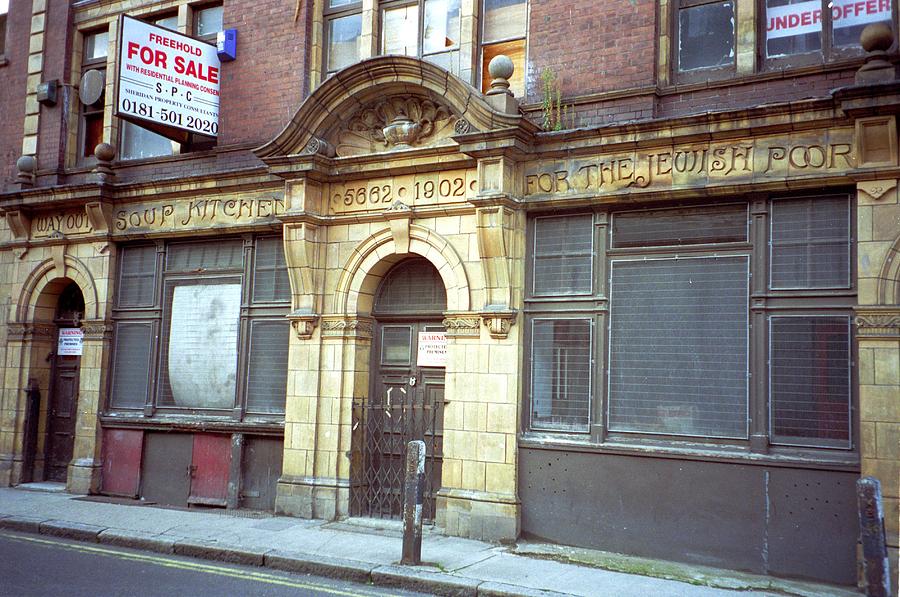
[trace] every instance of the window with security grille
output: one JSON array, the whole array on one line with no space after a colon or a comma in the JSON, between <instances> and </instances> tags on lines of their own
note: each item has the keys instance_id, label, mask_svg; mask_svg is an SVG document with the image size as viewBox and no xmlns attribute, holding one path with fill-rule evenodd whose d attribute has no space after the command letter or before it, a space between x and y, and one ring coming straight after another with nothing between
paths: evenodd
<instances>
[{"instance_id":1,"label":"window with security grille","mask_svg":"<svg viewBox=\"0 0 900 597\"><path fill-rule=\"evenodd\" d=\"M531 238L525 307L527 383L525 433L539 433L543 441L579 441L591 446L665 443L669 447L705 445L710 450L727 449L808 457L811 449L824 458L852 459L853 453L836 457L834 450L855 451L851 313L856 297L853 267L852 202L848 194L834 194L725 200L707 206L679 206L532 217L528 225Z\"/></svg>"},{"instance_id":2,"label":"window with security grille","mask_svg":"<svg viewBox=\"0 0 900 597\"><path fill-rule=\"evenodd\" d=\"M114 351L109 404L111 410L141 409L146 413L173 411L278 415L284 412L287 367L290 291L281 237L247 237L209 241L127 245L121 248L116 301Z\"/></svg>"}]
</instances>

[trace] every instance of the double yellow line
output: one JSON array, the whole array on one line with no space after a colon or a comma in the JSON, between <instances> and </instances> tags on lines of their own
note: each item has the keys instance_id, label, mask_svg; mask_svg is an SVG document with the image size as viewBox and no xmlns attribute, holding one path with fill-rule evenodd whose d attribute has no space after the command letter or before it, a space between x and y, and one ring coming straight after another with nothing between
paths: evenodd
<instances>
[{"instance_id":1,"label":"double yellow line","mask_svg":"<svg viewBox=\"0 0 900 597\"><path fill-rule=\"evenodd\" d=\"M153 564L164 567L198 572L295 588L313 590L348 597L363 597L382 596L386 593L362 591L353 591L320 584L292 580L277 575L249 570L237 570L226 567L192 562L159 556L125 552L99 547L70 543L65 543L28 536L16 535L0 532L0 536L10 540L60 548L79 552Z\"/></svg>"}]
</instances>

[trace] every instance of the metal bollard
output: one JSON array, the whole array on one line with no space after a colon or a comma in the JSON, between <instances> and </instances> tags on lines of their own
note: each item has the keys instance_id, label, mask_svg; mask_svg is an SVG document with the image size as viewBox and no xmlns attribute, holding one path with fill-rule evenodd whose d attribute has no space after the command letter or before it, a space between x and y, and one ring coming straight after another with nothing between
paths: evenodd
<instances>
[{"instance_id":1,"label":"metal bollard","mask_svg":"<svg viewBox=\"0 0 900 597\"><path fill-rule=\"evenodd\" d=\"M879 479L872 477L865 477L857 480L857 489L858 509L863 557L863 565L866 595L870 597L890 597L891 593L889 565L885 539L884 513Z\"/></svg>"},{"instance_id":2,"label":"metal bollard","mask_svg":"<svg viewBox=\"0 0 900 597\"><path fill-rule=\"evenodd\" d=\"M412 565L421 565L422 523L422 516L425 480L424 468L425 460L425 443L420 440L409 441L407 446L405 475L403 516L404 524L404 529L401 564Z\"/></svg>"}]
</instances>

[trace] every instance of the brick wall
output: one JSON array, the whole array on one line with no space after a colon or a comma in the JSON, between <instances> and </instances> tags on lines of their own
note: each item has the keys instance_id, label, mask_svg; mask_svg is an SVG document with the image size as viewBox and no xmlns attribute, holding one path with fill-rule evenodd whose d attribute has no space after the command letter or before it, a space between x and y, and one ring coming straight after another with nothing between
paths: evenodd
<instances>
[{"instance_id":1,"label":"brick wall","mask_svg":"<svg viewBox=\"0 0 900 597\"><path fill-rule=\"evenodd\" d=\"M25 88L28 50L28 35L31 17L31 0L12 0L8 17L5 50L6 65L0 67L0 190L8 183L15 173L15 162L21 154L23 129Z\"/></svg>"},{"instance_id":2,"label":"brick wall","mask_svg":"<svg viewBox=\"0 0 900 597\"><path fill-rule=\"evenodd\" d=\"M295 20L295 3L278 0L262 0L255 2L240 2L236 0L227 0L224 4L224 27L238 29L237 61L223 64L222 72L219 145L250 142L260 144L270 140L282 130L297 109L305 93L306 80L307 32L311 2L302 2L300 12Z\"/></svg>"},{"instance_id":3,"label":"brick wall","mask_svg":"<svg viewBox=\"0 0 900 597\"><path fill-rule=\"evenodd\" d=\"M592 0L577 0L571 1L553 0L531 3L527 75L527 99L532 102L541 100L541 74L545 68L552 69L560 78L563 96L568 96L650 85L654 84L655 68L656 3L651 0L610 0L603 2Z\"/></svg>"}]
</instances>

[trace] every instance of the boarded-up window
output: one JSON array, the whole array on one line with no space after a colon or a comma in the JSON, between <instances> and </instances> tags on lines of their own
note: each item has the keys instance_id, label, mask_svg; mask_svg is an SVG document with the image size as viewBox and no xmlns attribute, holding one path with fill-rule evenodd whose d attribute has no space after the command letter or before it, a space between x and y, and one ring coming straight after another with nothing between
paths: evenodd
<instances>
[{"instance_id":1,"label":"boarded-up window","mask_svg":"<svg viewBox=\"0 0 900 597\"><path fill-rule=\"evenodd\" d=\"M588 431L590 420L591 373L592 353L592 325L589 319L539 319L532 322L531 354L532 405L531 422L533 428L538 429L576 431Z\"/></svg>"},{"instance_id":2,"label":"boarded-up window","mask_svg":"<svg viewBox=\"0 0 900 597\"><path fill-rule=\"evenodd\" d=\"M164 323L166 329L161 366L160 404L191 408L207 408L226 409L234 406L241 293L241 285L224 280L210 281L200 284L177 284L167 289L167 303L168 321Z\"/></svg>"},{"instance_id":3,"label":"boarded-up window","mask_svg":"<svg viewBox=\"0 0 900 597\"><path fill-rule=\"evenodd\" d=\"M850 333L849 317L844 316L777 316L770 319L771 383L771 433L774 441L782 443L831 447L848 447L850 439Z\"/></svg>"},{"instance_id":4,"label":"boarded-up window","mask_svg":"<svg viewBox=\"0 0 900 597\"><path fill-rule=\"evenodd\" d=\"M290 288L284 254L283 244L281 238L265 238L257 240L256 246L253 297L255 302L281 302L290 300Z\"/></svg>"},{"instance_id":5,"label":"boarded-up window","mask_svg":"<svg viewBox=\"0 0 900 597\"><path fill-rule=\"evenodd\" d=\"M695 208L688 209L657 210L645 212L627 212L613 216L612 237L612 248L624 248L648 246L679 246L699 244L733 242L742 242L747 240L747 210L745 205L728 205L699 210Z\"/></svg>"},{"instance_id":6,"label":"boarded-up window","mask_svg":"<svg viewBox=\"0 0 900 597\"><path fill-rule=\"evenodd\" d=\"M253 320L251 324L251 330L247 379L247 411L257 413L275 413L284 412L286 385L290 323L286 320Z\"/></svg>"},{"instance_id":7,"label":"boarded-up window","mask_svg":"<svg viewBox=\"0 0 900 597\"><path fill-rule=\"evenodd\" d=\"M592 285L593 235L592 219L590 215L566 217L548 217L535 220L534 255L534 295L547 295L586 294L591 292Z\"/></svg>"},{"instance_id":8,"label":"boarded-up window","mask_svg":"<svg viewBox=\"0 0 900 597\"><path fill-rule=\"evenodd\" d=\"M780 200L772 201L771 218L771 289L826 288L848 288L850 281L849 199L845 196L819 198Z\"/></svg>"},{"instance_id":9,"label":"boarded-up window","mask_svg":"<svg viewBox=\"0 0 900 597\"><path fill-rule=\"evenodd\" d=\"M748 298L748 257L737 257L660 259L612 262L610 328L609 428L613 431L738 438L747 436Z\"/></svg>"},{"instance_id":10,"label":"boarded-up window","mask_svg":"<svg viewBox=\"0 0 900 597\"><path fill-rule=\"evenodd\" d=\"M116 338L111 393L111 405L117 408L143 408L147 400L153 326L150 322L133 323L129 322L116 324Z\"/></svg>"},{"instance_id":11,"label":"boarded-up window","mask_svg":"<svg viewBox=\"0 0 900 597\"><path fill-rule=\"evenodd\" d=\"M143 246L126 247L122 251L118 292L118 306L123 307L129 307L148 306L154 304L155 296L156 257L157 251L155 245Z\"/></svg>"}]
</instances>

